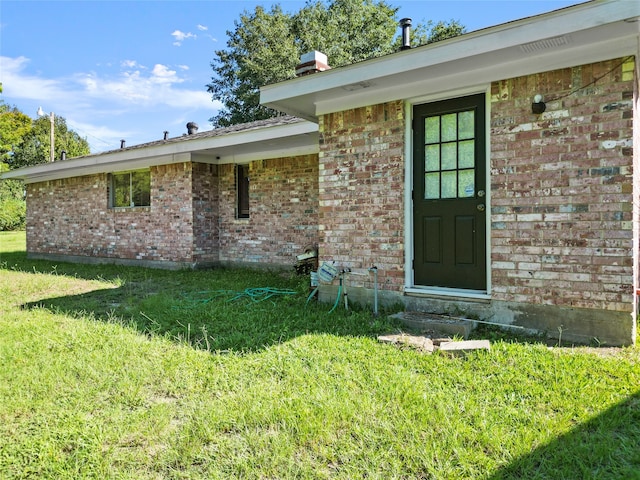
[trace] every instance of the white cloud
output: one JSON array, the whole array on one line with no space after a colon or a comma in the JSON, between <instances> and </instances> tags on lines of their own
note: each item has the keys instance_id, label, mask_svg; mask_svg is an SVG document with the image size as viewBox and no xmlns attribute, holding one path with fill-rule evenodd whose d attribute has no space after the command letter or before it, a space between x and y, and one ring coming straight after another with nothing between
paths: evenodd
<instances>
[{"instance_id":1,"label":"white cloud","mask_svg":"<svg viewBox=\"0 0 640 480\"><path fill-rule=\"evenodd\" d=\"M121 62L121 66L124 68L143 68L141 69L147 68L138 63L137 61L133 60L125 60Z\"/></svg>"},{"instance_id":2,"label":"white cloud","mask_svg":"<svg viewBox=\"0 0 640 480\"><path fill-rule=\"evenodd\" d=\"M166 65L157 64L149 71L139 69L128 71L122 71L118 76L100 76L95 73L77 74L72 79L78 90L74 95L80 98L86 97L98 101L107 101L114 105L123 105L141 107L145 108L159 105L172 106L177 106L181 104L186 108L202 108L211 106L211 96L203 90L194 91L178 86L186 81L177 71ZM203 101L206 96L208 104Z\"/></svg>"},{"instance_id":3,"label":"white cloud","mask_svg":"<svg viewBox=\"0 0 640 480\"><path fill-rule=\"evenodd\" d=\"M64 95L57 81L52 79L45 79L30 75L26 75L22 73L28 66L31 60L23 56L15 58L0 56L0 80L3 84L3 95L7 97L24 98L30 98L36 100L46 100Z\"/></svg>"},{"instance_id":4,"label":"white cloud","mask_svg":"<svg viewBox=\"0 0 640 480\"><path fill-rule=\"evenodd\" d=\"M154 83L171 84L185 81L177 76L177 72L164 65L160 64L156 64L153 69L151 73L150 81Z\"/></svg>"},{"instance_id":5,"label":"white cloud","mask_svg":"<svg viewBox=\"0 0 640 480\"><path fill-rule=\"evenodd\" d=\"M125 69L116 75L106 75L93 72L77 73L67 77L47 79L26 72L30 60L23 56L15 58L0 56L0 77L4 90L3 95L8 98L44 101L48 104L54 99L56 103L67 107L84 103L107 102L112 106L138 106L169 105L174 106L182 104L186 108L211 107L211 97L205 90L193 90L178 87L186 81L177 71L186 71L189 67L182 65L174 69L167 65L157 63L150 71L133 61L125 61L121 63L126 68L136 67L130 70Z\"/></svg>"},{"instance_id":6,"label":"white cloud","mask_svg":"<svg viewBox=\"0 0 640 480\"><path fill-rule=\"evenodd\" d=\"M105 73L101 71L80 72L63 77L45 78L36 73L31 73L30 60L23 56L13 58L0 55L0 80L3 84L3 97L8 104L15 104L25 113L34 115L40 104L47 111L59 112L67 119L70 126L82 136L87 136L93 152L118 147L120 138L127 138L127 144L132 145L160 138L164 128L178 120L185 118L196 121L204 128L208 119L213 116L223 106L218 102L212 102L211 96L200 84L190 89L188 77L183 76L187 69L185 65L173 66L158 63L151 68L147 68L132 60L123 61L119 72Z\"/></svg>"},{"instance_id":7,"label":"white cloud","mask_svg":"<svg viewBox=\"0 0 640 480\"><path fill-rule=\"evenodd\" d=\"M175 30L171 35L174 37L174 41L173 45L180 46L184 40L191 38L196 39L196 35L190 32L186 33L179 30Z\"/></svg>"},{"instance_id":8,"label":"white cloud","mask_svg":"<svg viewBox=\"0 0 640 480\"><path fill-rule=\"evenodd\" d=\"M203 31L208 31L208 27L200 24L198 24L197 27L198 30Z\"/></svg>"}]
</instances>

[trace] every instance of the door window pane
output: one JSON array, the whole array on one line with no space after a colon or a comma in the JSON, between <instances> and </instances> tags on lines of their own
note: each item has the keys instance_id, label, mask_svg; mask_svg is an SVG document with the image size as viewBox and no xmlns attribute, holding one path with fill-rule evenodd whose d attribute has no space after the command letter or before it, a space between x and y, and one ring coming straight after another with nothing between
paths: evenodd
<instances>
[{"instance_id":1,"label":"door window pane","mask_svg":"<svg viewBox=\"0 0 640 480\"><path fill-rule=\"evenodd\" d=\"M440 141L444 142L451 141L455 141L457 138L457 127L456 129L457 121L457 114L454 113L452 114L441 115L442 127L442 137Z\"/></svg>"},{"instance_id":2,"label":"door window pane","mask_svg":"<svg viewBox=\"0 0 640 480\"><path fill-rule=\"evenodd\" d=\"M474 138L474 119L475 113L472 109L471 111L459 112L458 117L458 139L465 139Z\"/></svg>"},{"instance_id":3,"label":"door window pane","mask_svg":"<svg viewBox=\"0 0 640 480\"><path fill-rule=\"evenodd\" d=\"M458 168L473 168L475 165L474 156L475 152L474 150L475 144L474 140L468 140L459 142L458 151L459 158L458 159Z\"/></svg>"},{"instance_id":4,"label":"door window pane","mask_svg":"<svg viewBox=\"0 0 640 480\"><path fill-rule=\"evenodd\" d=\"M441 170L452 170L456 169L457 165L457 151L456 153L457 145L454 141L450 143L443 144L441 145L442 151L442 159Z\"/></svg>"},{"instance_id":5,"label":"door window pane","mask_svg":"<svg viewBox=\"0 0 640 480\"><path fill-rule=\"evenodd\" d=\"M458 198L470 198L474 197L475 193L475 173L473 169L469 169L467 170L460 170L458 173Z\"/></svg>"},{"instance_id":6,"label":"door window pane","mask_svg":"<svg viewBox=\"0 0 640 480\"><path fill-rule=\"evenodd\" d=\"M427 117L425 120L425 143L427 144L436 143L440 141L440 116L434 116L432 117Z\"/></svg>"},{"instance_id":7,"label":"door window pane","mask_svg":"<svg viewBox=\"0 0 640 480\"><path fill-rule=\"evenodd\" d=\"M434 173L427 173L425 176L425 199L440 199L440 175L438 171Z\"/></svg>"},{"instance_id":8,"label":"door window pane","mask_svg":"<svg viewBox=\"0 0 640 480\"><path fill-rule=\"evenodd\" d=\"M434 145L429 145L425 147L425 171L429 172L436 171L440 170L440 144Z\"/></svg>"},{"instance_id":9,"label":"door window pane","mask_svg":"<svg viewBox=\"0 0 640 480\"><path fill-rule=\"evenodd\" d=\"M441 177L442 184L441 193L441 198L456 198L457 194L457 171L445 171L447 172L442 172Z\"/></svg>"}]
</instances>

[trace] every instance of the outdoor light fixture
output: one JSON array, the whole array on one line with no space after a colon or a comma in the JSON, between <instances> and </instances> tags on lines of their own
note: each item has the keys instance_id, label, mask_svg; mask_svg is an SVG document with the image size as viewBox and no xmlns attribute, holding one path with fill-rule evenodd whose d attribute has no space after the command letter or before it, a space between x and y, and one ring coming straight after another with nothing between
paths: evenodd
<instances>
[{"instance_id":1,"label":"outdoor light fixture","mask_svg":"<svg viewBox=\"0 0 640 480\"><path fill-rule=\"evenodd\" d=\"M546 109L546 105L543 101L543 98L541 94L536 94L533 101L532 106L532 113L535 114L539 114L543 113Z\"/></svg>"},{"instance_id":2,"label":"outdoor light fixture","mask_svg":"<svg viewBox=\"0 0 640 480\"><path fill-rule=\"evenodd\" d=\"M50 162L54 162L54 146L55 148L54 125L55 119L54 112L49 113L50 121ZM38 108L37 115L40 117L46 116L46 115L41 106Z\"/></svg>"}]
</instances>

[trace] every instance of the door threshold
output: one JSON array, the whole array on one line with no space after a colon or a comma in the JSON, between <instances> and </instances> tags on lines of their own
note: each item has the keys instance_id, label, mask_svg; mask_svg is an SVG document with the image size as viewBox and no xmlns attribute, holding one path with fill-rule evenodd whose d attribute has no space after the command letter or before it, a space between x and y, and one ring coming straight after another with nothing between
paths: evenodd
<instances>
[{"instance_id":1,"label":"door threshold","mask_svg":"<svg viewBox=\"0 0 640 480\"><path fill-rule=\"evenodd\" d=\"M423 297L442 297L451 298L453 297L463 299L487 301L491 300L491 295L483 290L477 290L459 289L443 287L427 287L415 286L413 287L405 287L404 294L408 296Z\"/></svg>"}]
</instances>

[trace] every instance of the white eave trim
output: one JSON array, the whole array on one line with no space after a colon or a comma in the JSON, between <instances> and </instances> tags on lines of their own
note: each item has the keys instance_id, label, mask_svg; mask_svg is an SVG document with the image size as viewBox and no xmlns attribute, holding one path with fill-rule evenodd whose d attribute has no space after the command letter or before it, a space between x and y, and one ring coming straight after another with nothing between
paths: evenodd
<instances>
[{"instance_id":1,"label":"white eave trim","mask_svg":"<svg viewBox=\"0 0 640 480\"><path fill-rule=\"evenodd\" d=\"M404 91L407 76L420 71L433 71L442 65L461 64L474 58L488 58L493 52L496 61L500 62L500 52L509 49L518 48L541 41L571 35L575 33L600 28L640 16L640 2L629 0L598 0L473 32L433 44L411 49L352 65L298 78L261 88L261 104L313 121L320 114L332 111L328 107L342 106L346 109L365 105L366 97L379 98L380 88L390 89L389 79L394 78L395 98L384 98L377 102L397 99ZM635 32L621 44L622 36L629 37L629 32L617 35L614 28L613 38L607 39L609 46L618 46L612 50L619 54L608 57L624 56L633 39L638 35L636 26ZM569 48L559 50L555 60L556 65L569 66L574 59L575 49ZM536 73L537 69L536 60L546 56L547 52L527 56L523 53L530 63L526 73ZM503 71L509 71L508 64L504 64ZM350 99L348 104L343 103L346 98ZM590 44L586 49L596 47ZM385 87L375 86L377 82ZM366 87L358 90L358 85ZM473 82L479 81L474 77Z\"/></svg>"},{"instance_id":2,"label":"white eave trim","mask_svg":"<svg viewBox=\"0 0 640 480\"><path fill-rule=\"evenodd\" d=\"M2 179L21 179L28 183L32 183L72 177L127 170L141 169L156 165L180 163L191 161L191 153L177 153L151 157L147 156L143 157L132 158L128 155L121 155L117 157L113 154L107 159L101 156L90 156L50 163L46 163L14 170L2 174Z\"/></svg>"},{"instance_id":3,"label":"white eave trim","mask_svg":"<svg viewBox=\"0 0 640 480\"><path fill-rule=\"evenodd\" d=\"M5 172L0 177L4 179L21 179L28 183L117 171L147 168L152 166L196 161L214 163L248 162L254 160L318 153L318 125L312 122L302 121L288 124L263 127L216 136L206 136L144 147L133 147L126 149L31 166ZM225 152L224 157L217 161L215 151ZM299 139L289 146L287 140Z\"/></svg>"}]
</instances>

